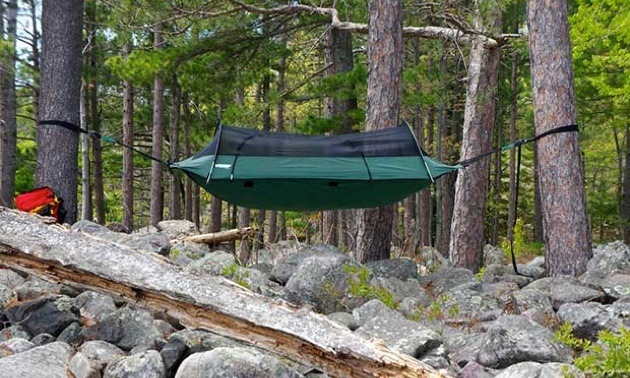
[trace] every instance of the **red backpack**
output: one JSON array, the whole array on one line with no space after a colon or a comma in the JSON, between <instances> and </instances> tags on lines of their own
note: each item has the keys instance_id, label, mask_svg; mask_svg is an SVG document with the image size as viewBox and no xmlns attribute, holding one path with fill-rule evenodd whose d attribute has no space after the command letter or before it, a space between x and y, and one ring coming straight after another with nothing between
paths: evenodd
<instances>
[{"instance_id":1,"label":"red backpack","mask_svg":"<svg viewBox=\"0 0 630 378\"><path fill-rule=\"evenodd\" d=\"M15 204L17 209L25 212L34 213L44 216L52 216L60 223L64 222L65 212L62 207L63 201L61 198L56 196L54 192L50 187L44 186L20 194L15 197Z\"/></svg>"}]
</instances>

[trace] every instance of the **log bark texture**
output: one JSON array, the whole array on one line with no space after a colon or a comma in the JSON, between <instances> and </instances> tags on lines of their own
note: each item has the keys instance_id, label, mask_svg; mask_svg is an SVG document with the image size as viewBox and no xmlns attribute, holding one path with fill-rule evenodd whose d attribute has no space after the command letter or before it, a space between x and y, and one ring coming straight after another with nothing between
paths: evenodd
<instances>
[{"instance_id":1,"label":"log bark texture","mask_svg":"<svg viewBox=\"0 0 630 378\"><path fill-rule=\"evenodd\" d=\"M205 234L190 236L185 239L187 241L210 244L216 244L229 241L233 241L238 240L244 237L252 236L257 231L251 227L243 227L245 228L240 228L216 232Z\"/></svg>"},{"instance_id":2,"label":"log bark texture","mask_svg":"<svg viewBox=\"0 0 630 378\"><path fill-rule=\"evenodd\" d=\"M81 232L68 230L56 225L49 225L44 218L0 207L0 264L54 281L76 285L112 295L120 296L144 306L163 311L177 318L186 326L206 329L221 335L233 338L295 360L305 361L323 369L331 376L350 377L440 377L444 376L414 358L391 350L381 343L374 343L359 336L319 314L293 306L282 300L267 298L239 286L221 277L196 275L185 272L157 255L128 248Z\"/></svg>"}]
</instances>

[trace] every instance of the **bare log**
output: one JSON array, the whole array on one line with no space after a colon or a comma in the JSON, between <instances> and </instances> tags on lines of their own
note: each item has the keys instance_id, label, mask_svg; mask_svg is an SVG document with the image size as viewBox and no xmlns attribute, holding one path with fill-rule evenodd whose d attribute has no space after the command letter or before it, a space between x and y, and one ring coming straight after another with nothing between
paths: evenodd
<instances>
[{"instance_id":1,"label":"bare log","mask_svg":"<svg viewBox=\"0 0 630 378\"><path fill-rule=\"evenodd\" d=\"M331 376L348 377L443 377L440 373L412 357L400 354L379 343L369 341L317 313L294 306L282 300L268 298L241 287L222 277L196 275L185 272L154 254L125 247L91 235L45 224L43 218L0 207L0 264L53 281L75 285L112 295L121 296L131 301L166 313L178 319L186 326L206 329L221 335L233 338L294 360L305 361L324 370Z\"/></svg>"},{"instance_id":2,"label":"bare log","mask_svg":"<svg viewBox=\"0 0 630 378\"><path fill-rule=\"evenodd\" d=\"M238 240L247 237L251 236L255 231L255 229L251 227L245 227L243 228L233 229L229 230L205 234L190 236L185 238L184 240L199 243L214 244L218 244L224 242Z\"/></svg>"}]
</instances>

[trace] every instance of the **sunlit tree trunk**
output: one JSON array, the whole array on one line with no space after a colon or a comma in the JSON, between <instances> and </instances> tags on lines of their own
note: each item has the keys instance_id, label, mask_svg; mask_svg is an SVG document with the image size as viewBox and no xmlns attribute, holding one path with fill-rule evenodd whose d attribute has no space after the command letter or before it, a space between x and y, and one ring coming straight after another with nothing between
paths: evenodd
<instances>
[{"instance_id":1,"label":"sunlit tree trunk","mask_svg":"<svg viewBox=\"0 0 630 378\"><path fill-rule=\"evenodd\" d=\"M80 122L79 109L81 81L80 76L81 67L83 0L69 0L61 2L44 0L42 4L42 57L40 79L40 120L61 120L78 126ZM39 125L38 129L37 145L38 143L36 182L38 186L50 186L64 201L64 207L67 212L65 221L72 224L77 220L78 133L56 125Z\"/></svg>"},{"instance_id":2,"label":"sunlit tree trunk","mask_svg":"<svg viewBox=\"0 0 630 378\"><path fill-rule=\"evenodd\" d=\"M80 134L81 148L81 157L82 161L81 174L81 187L82 193L81 214L81 220L87 220L91 221L93 216L91 192L90 158L89 160L90 152L90 136L86 134ZM88 120L86 98L87 86L84 82L81 88L80 111L81 127L87 129Z\"/></svg>"},{"instance_id":3,"label":"sunlit tree trunk","mask_svg":"<svg viewBox=\"0 0 630 378\"><path fill-rule=\"evenodd\" d=\"M369 69L367 95L366 129L371 130L396 126L398 121L401 93L403 58L402 27L402 2L398 0L370 0L368 4L369 12L368 59ZM389 259L391 245L393 214L393 205L360 210L358 215L359 229L357 239L357 259L361 262Z\"/></svg>"},{"instance_id":4,"label":"sunlit tree trunk","mask_svg":"<svg viewBox=\"0 0 630 378\"><path fill-rule=\"evenodd\" d=\"M547 272L550 276L563 275L577 276L585 271L587 262L592 256L584 187L584 177L577 132L550 135L537 141L538 152L540 192L541 196ZM537 135L561 126L575 124L577 119L566 1L546 0L528 0L528 23L530 60L535 126Z\"/></svg>"},{"instance_id":5,"label":"sunlit tree trunk","mask_svg":"<svg viewBox=\"0 0 630 378\"><path fill-rule=\"evenodd\" d=\"M468 268L476 272L483 264L484 228L485 211L488 191L489 159L483 159L458 172L455 190L454 210L451 226L451 237L449 247L449 256L455 266ZM500 59L500 50L486 48L480 39L475 39L472 45L470 61L468 69L468 86L466 98L461 155L462 160L471 158L490 150L495 119L496 97L498 86L498 67ZM476 30L501 31L502 17L500 11L476 15ZM477 3L478 12L482 12L483 4Z\"/></svg>"}]
</instances>

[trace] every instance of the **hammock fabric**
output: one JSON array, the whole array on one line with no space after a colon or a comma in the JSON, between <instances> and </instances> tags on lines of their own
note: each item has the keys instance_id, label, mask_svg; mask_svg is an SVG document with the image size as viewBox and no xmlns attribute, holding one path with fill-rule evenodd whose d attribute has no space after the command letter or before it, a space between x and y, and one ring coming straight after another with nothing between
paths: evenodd
<instances>
[{"instance_id":1,"label":"hammock fabric","mask_svg":"<svg viewBox=\"0 0 630 378\"><path fill-rule=\"evenodd\" d=\"M201 151L189 159L168 165L172 168L181 170L199 185L212 194L228 202L247 208L306 211L375 207L399 201L434 182L436 178L462 167L446 165L428 157L419 146L409 126L405 124L399 126L374 131L328 136L310 136L297 134L275 133L220 125L212 142Z\"/></svg>"}]
</instances>

